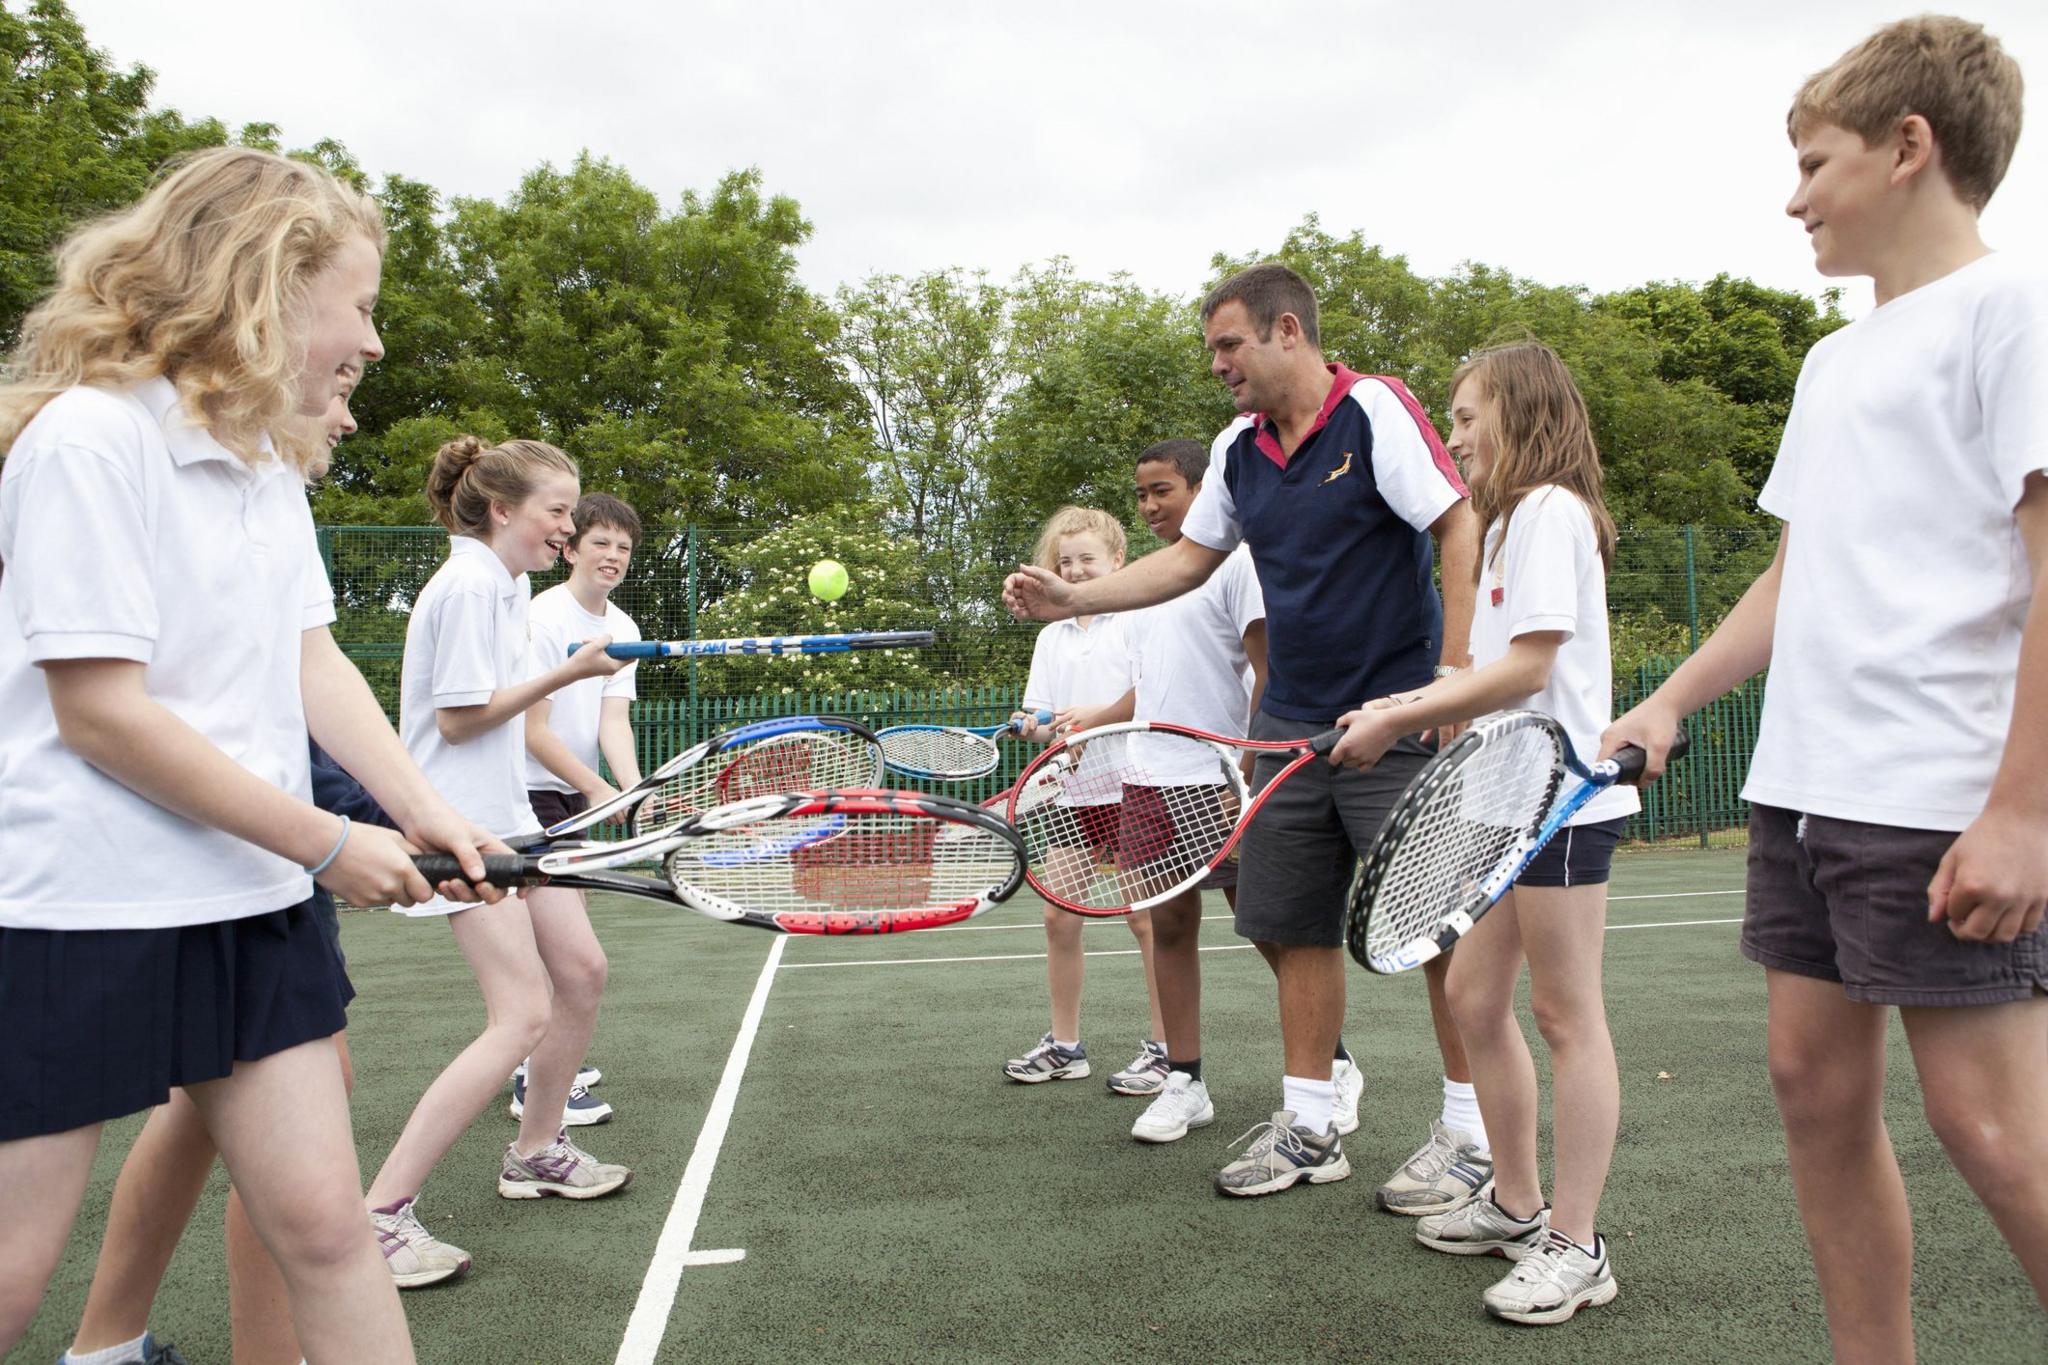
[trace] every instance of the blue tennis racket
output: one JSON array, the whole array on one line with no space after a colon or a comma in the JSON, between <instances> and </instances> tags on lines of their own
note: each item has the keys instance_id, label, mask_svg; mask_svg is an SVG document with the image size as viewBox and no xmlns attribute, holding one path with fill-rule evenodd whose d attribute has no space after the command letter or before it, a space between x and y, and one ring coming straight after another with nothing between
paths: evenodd
<instances>
[{"instance_id":1,"label":"blue tennis racket","mask_svg":"<svg viewBox=\"0 0 2048 1365\"><path fill-rule=\"evenodd\" d=\"M1001 754L994 737L1018 734L1021 724L1014 720L987 727L951 727L927 724L909 724L890 727L875 732L885 765L894 772L913 777L953 781L969 780L991 774L1001 763ZM1054 713L1040 709L1033 716L1040 725L1050 722Z\"/></svg>"},{"instance_id":2,"label":"blue tennis racket","mask_svg":"<svg viewBox=\"0 0 2048 1365\"><path fill-rule=\"evenodd\" d=\"M1524 709L1485 716L1435 756L1404 790L1373 841L1347 908L1346 939L1352 958L1373 972L1394 973L1418 966L1452 947L1511 887L1528 864L1585 804L1615 783L1639 780L1647 757L1638 746L1623 747L1613 758L1588 766L1576 755L1562 727L1552 718ZM1690 745L1681 731L1668 754L1676 760Z\"/></svg>"},{"instance_id":3,"label":"blue tennis racket","mask_svg":"<svg viewBox=\"0 0 2048 1365\"><path fill-rule=\"evenodd\" d=\"M934 643L936 634L928 630L885 631L693 640L624 642L606 646L607 654L615 658L649 659L685 657L810 655L865 650L926 647ZM572 656L584 641L569 646L567 652Z\"/></svg>"}]
</instances>

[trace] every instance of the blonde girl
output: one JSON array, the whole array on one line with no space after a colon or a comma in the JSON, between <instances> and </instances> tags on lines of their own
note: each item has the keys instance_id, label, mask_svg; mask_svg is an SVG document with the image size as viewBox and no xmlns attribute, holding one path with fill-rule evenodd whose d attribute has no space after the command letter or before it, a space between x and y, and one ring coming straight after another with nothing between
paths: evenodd
<instances>
[{"instance_id":1,"label":"blonde girl","mask_svg":"<svg viewBox=\"0 0 2048 1365\"><path fill-rule=\"evenodd\" d=\"M56 290L29 315L0 393L0 560L0 921L0 1205L0 1355L20 1340L67 1240L105 1120L154 1106L182 1086L224 1159L253 1226L282 1271L298 1338L310 1360L412 1360L405 1321L363 1217L339 1054L346 981L308 905L314 880L349 901L423 900L433 893L410 863L411 847L446 849L480 875L477 833L431 790L327 629L335 616L303 488L303 472L326 451L321 419L349 373L383 354L373 323L384 233L374 204L319 169L251 149L219 148L182 160L136 206L77 232L61 250ZM362 780L404 833L354 825L311 804L307 732Z\"/></svg>"},{"instance_id":2,"label":"blonde girl","mask_svg":"<svg viewBox=\"0 0 2048 1365\"><path fill-rule=\"evenodd\" d=\"M1124 698L1134 684L1132 654L1122 626L1113 613L1050 622L1037 637L1021 711L1014 716L1023 738L1048 743L1072 723L1077 712L1095 712ZM1044 911L1051 1027L1034 1047L1002 1067L1009 1079L1028 1084L1085 1078L1092 1072L1080 1034L1079 1014L1085 963L1082 947L1083 918L1049 904ZM1040 534L1033 561L1071 583L1103 577L1123 565L1127 539L1119 520L1104 511L1068 506L1054 514ZM1114 844L1121 806L1113 802L1078 808L1078 824L1097 842L1095 847L1048 850L1048 874L1057 877L1063 858L1081 869ZM1150 917L1143 912L1126 917L1140 948L1151 1012L1149 1040L1162 1040L1164 1029L1157 1008ZM1052 722L1041 725L1032 717L1041 709L1055 712Z\"/></svg>"},{"instance_id":3,"label":"blonde girl","mask_svg":"<svg viewBox=\"0 0 2048 1365\"><path fill-rule=\"evenodd\" d=\"M609 676L626 665L605 654L606 635L585 643L571 658L531 659L529 652L529 573L550 567L575 532L573 513L580 493L577 467L563 451L537 440L512 440L490 447L467 435L440 448L425 490L437 518L451 533L449 558L423 589L411 612L401 675L401 735L420 766L455 806L474 822L516 843L537 838L541 829L526 796L524 712L559 688L586 677ZM523 1059L532 1055L519 1133L502 1160L497 1190L505 1198L601 1198L630 1182L630 1169L600 1162L565 1138L562 1112L594 1025L608 966L577 894L539 890L480 908L439 899L408 913L445 916L484 994L487 1027L426 1089L365 1198L401 1289L452 1278L469 1268L469 1254L429 1235L416 1212L417 1199L428 1175Z\"/></svg>"},{"instance_id":4,"label":"blonde girl","mask_svg":"<svg viewBox=\"0 0 2048 1365\"><path fill-rule=\"evenodd\" d=\"M1451 1010L1467 1053L1494 1161L1494 1178L1463 1206L1421 1219L1417 1239L1440 1252L1506 1255L1517 1266L1483 1295L1489 1313L1536 1325L1566 1321L1581 1307L1612 1301L1617 1288L1595 1220L1619 1125L1619 1083L1600 987L1609 866L1626 817L1640 807L1636 790L1624 786L1598 796L1561 832L1452 955L1447 982ZM1530 341L1480 352L1458 369L1452 380L1452 452L1463 464L1486 535L1477 586L1470 670L1409 695L1382 699L1342 719L1349 731L1332 760L1369 766L1397 735L1463 721L1505 707L1530 708L1557 718L1580 753L1593 754L1612 715L1605 584L1616 540L1583 398L1562 362L1548 347ZM1537 1160L1537 1084L1533 1061L1514 1011L1514 989L1524 961L1529 967L1532 1011L1553 1058L1554 1206L1544 1200Z\"/></svg>"}]
</instances>

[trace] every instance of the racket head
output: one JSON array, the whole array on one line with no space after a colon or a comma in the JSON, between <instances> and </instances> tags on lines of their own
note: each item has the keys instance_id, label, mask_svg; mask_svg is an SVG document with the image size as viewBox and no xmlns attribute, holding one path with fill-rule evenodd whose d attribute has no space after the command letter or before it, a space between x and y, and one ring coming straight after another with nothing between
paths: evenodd
<instances>
[{"instance_id":1,"label":"racket head","mask_svg":"<svg viewBox=\"0 0 2048 1365\"><path fill-rule=\"evenodd\" d=\"M1067 911L1090 917L1115 917L1162 903L1198 885L1235 844L1240 815L1252 806L1240 765L1240 748L1199 731L1155 722L1130 722L1097 728L1064 738L1038 755L1011 791L1006 813L1025 847L1027 881L1041 897Z\"/></svg>"},{"instance_id":2,"label":"racket head","mask_svg":"<svg viewBox=\"0 0 2048 1365\"><path fill-rule=\"evenodd\" d=\"M757 796L845 788L871 788L880 781L883 769L881 753L874 732L856 720L830 716L798 716L740 727L702 745L696 759L650 790L630 811L627 830L635 840L669 831L691 816Z\"/></svg>"},{"instance_id":3,"label":"racket head","mask_svg":"<svg viewBox=\"0 0 2048 1365\"><path fill-rule=\"evenodd\" d=\"M1422 964L1451 947L1497 900L1550 813L1568 769L1569 744L1560 726L1548 716L1517 710L1482 718L1436 755L1403 790L1370 846L1346 910L1346 944L1354 960L1373 972L1390 975Z\"/></svg>"},{"instance_id":4,"label":"racket head","mask_svg":"<svg viewBox=\"0 0 2048 1365\"><path fill-rule=\"evenodd\" d=\"M709 917L792 933L839 935L903 932L961 922L983 913L1013 895L1023 878L1023 847L1015 831L998 815L967 803L921 793L872 789L783 794L722 806L688 819L677 831L684 836L667 856L663 869L679 900Z\"/></svg>"},{"instance_id":5,"label":"racket head","mask_svg":"<svg viewBox=\"0 0 2048 1365\"><path fill-rule=\"evenodd\" d=\"M890 727L875 733L886 768L906 776L951 781L969 780L987 775L1001 765L1000 749L991 737L971 730L932 725L913 724Z\"/></svg>"}]
</instances>

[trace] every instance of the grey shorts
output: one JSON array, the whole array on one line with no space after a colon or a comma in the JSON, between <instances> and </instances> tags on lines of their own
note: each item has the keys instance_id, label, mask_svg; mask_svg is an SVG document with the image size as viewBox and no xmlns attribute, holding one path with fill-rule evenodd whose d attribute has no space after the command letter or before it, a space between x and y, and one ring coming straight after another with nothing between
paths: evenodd
<instances>
[{"instance_id":1,"label":"grey shorts","mask_svg":"<svg viewBox=\"0 0 2048 1365\"><path fill-rule=\"evenodd\" d=\"M1320 760L1309 763L1272 794L1247 827L1241 843L1235 924L1238 935L1256 942L1337 947L1342 945L1347 895L1358 864L1399 795L1435 752L1412 735L1400 739L1374 767L1363 771L1333 768ZM1252 722L1251 739L1288 740L1313 736L1329 726L1272 717L1262 711ZM1251 785L1258 791L1292 758L1287 754L1259 754Z\"/></svg>"},{"instance_id":2,"label":"grey shorts","mask_svg":"<svg viewBox=\"0 0 2048 1365\"><path fill-rule=\"evenodd\" d=\"M2009 945L1970 943L1955 938L1945 923L1928 923L1926 887L1956 835L1950 832L1914 830L1806 815L1776 808L1758 805L1751 808L1746 905L1740 944L1743 955L1766 967L1841 984L1848 1000L1874 1004L1927 1007L1985 1005L2023 1000L2048 991L2048 922Z\"/></svg>"}]
</instances>

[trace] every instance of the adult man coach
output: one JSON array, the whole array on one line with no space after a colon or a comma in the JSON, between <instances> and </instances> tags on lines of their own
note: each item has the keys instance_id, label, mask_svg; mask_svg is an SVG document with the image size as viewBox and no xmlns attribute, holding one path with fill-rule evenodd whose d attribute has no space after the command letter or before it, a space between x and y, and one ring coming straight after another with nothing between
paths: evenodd
<instances>
[{"instance_id":1,"label":"adult man coach","mask_svg":"<svg viewBox=\"0 0 2048 1365\"><path fill-rule=\"evenodd\" d=\"M1442 549L1448 583L1473 583L1479 531L1454 466L1415 400L1399 382L1357 375L1322 358L1313 290L1288 268L1271 262L1243 270L1212 290L1200 309L1214 373L1229 387L1241 416L1212 443L1210 469L1177 542L1109 576L1075 585L1028 566L1006 580L1003 597L1014 614L1046 620L1155 605L1201 585L1240 542L1249 542L1266 601L1270 651L1268 687L1251 731L1254 739L1289 739L1318 733L1366 699L1429 682L1436 668L1462 666L1468 657L1471 594L1453 590L1447 612L1431 583L1431 536ZM1260 1195L1349 1175L1338 1129L1353 1127L1360 1084L1341 1043L1345 995L1342 937L1343 902L1356 865L1398 793L1430 755L1413 735L1367 772L1311 764L1271 798L1243 840L1236 930L1256 945L1276 976L1285 1060L1283 1108L1215 1182L1228 1195ZM1435 981L1430 994L1448 1075L1463 1077L1463 1058ZM1254 784L1268 780L1279 764L1265 759Z\"/></svg>"}]
</instances>

